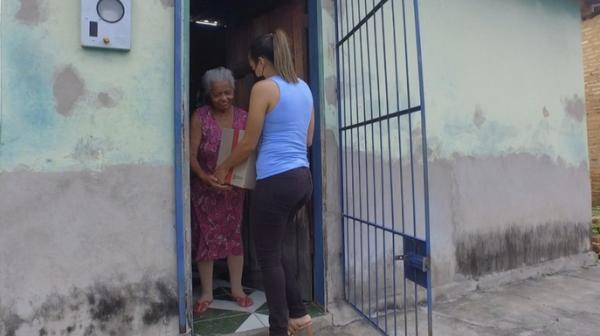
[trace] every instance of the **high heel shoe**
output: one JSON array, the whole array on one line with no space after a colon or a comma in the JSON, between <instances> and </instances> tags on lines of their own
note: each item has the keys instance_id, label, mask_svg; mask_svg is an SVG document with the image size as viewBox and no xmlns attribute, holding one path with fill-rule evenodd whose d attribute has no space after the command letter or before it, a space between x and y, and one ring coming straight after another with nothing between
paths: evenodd
<instances>
[{"instance_id":1,"label":"high heel shoe","mask_svg":"<svg viewBox=\"0 0 600 336\"><path fill-rule=\"evenodd\" d=\"M300 332L305 331L304 336L314 336L311 316L307 315L301 318L293 319L289 319L288 326L288 335L293 336L300 335Z\"/></svg>"}]
</instances>

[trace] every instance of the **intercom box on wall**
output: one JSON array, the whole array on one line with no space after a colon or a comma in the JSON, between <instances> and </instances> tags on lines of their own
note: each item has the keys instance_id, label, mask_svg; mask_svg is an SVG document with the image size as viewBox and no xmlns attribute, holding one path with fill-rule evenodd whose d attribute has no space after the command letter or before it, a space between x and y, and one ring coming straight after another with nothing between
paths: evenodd
<instances>
[{"instance_id":1,"label":"intercom box on wall","mask_svg":"<svg viewBox=\"0 0 600 336\"><path fill-rule=\"evenodd\" d=\"M127 50L131 49L131 0L81 0L81 44L85 47L90 47L110 49Z\"/></svg>"}]
</instances>

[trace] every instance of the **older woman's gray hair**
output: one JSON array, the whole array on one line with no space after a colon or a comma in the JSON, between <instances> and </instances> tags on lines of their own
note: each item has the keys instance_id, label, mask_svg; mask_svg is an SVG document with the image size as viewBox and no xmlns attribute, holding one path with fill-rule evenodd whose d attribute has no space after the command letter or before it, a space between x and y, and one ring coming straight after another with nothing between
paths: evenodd
<instances>
[{"instance_id":1,"label":"older woman's gray hair","mask_svg":"<svg viewBox=\"0 0 600 336\"><path fill-rule=\"evenodd\" d=\"M202 78L202 84L206 95L210 91L212 83L219 81L227 81L231 84L232 88L235 88L235 81L232 72L228 69L224 67L219 67L206 71Z\"/></svg>"}]
</instances>

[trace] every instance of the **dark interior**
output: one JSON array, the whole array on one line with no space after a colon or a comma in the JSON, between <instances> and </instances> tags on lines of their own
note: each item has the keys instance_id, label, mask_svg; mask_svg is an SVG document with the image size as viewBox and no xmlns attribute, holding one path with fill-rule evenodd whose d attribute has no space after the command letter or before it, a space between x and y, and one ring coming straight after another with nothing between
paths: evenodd
<instances>
[{"instance_id":1,"label":"dark interior","mask_svg":"<svg viewBox=\"0 0 600 336\"><path fill-rule=\"evenodd\" d=\"M201 88L200 79L206 70L220 66L226 66L228 51L227 38L238 29L248 24L254 19L263 15L273 9L291 2L291 0L223 0L217 1L209 0L190 1L190 102L190 106L195 107L203 103L198 98L198 93ZM242 78L248 74L250 70L247 64L241 64L232 70L236 79ZM219 22L219 26L215 27L194 23L205 19Z\"/></svg>"},{"instance_id":2,"label":"dark interior","mask_svg":"<svg viewBox=\"0 0 600 336\"><path fill-rule=\"evenodd\" d=\"M307 23L306 0L196 0L191 2L190 25L190 113L204 103L201 93L201 78L205 71L220 66L225 66L233 71L236 82L236 105L247 110L250 90L254 82L254 77L250 71L247 58L248 46L255 37L278 28L285 30L288 35L298 75L307 80L308 59L307 54ZM296 224L286 236L285 249L294 257L297 274L303 295L306 300L312 300L313 291L312 272L312 218L310 206L301 210L294 220ZM250 205L252 201L252 192L248 192L242 226L244 250L244 267L243 284L248 287L261 288L260 272L253 249L252 241ZM226 261L215 261L214 277L218 279L227 280L228 276ZM194 271L194 286L200 285L198 274ZM201 24L205 20L219 23L215 26Z\"/></svg>"}]
</instances>

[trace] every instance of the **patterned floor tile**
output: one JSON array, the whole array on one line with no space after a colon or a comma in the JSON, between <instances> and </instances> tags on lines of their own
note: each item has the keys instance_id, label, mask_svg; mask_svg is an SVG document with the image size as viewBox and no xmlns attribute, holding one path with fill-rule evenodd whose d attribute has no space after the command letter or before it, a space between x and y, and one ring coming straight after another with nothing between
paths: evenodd
<instances>
[{"instance_id":1,"label":"patterned floor tile","mask_svg":"<svg viewBox=\"0 0 600 336\"><path fill-rule=\"evenodd\" d=\"M269 327L269 316L264 314L256 313L254 314L265 327Z\"/></svg>"},{"instance_id":2,"label":"patterned floor tile","mask_svg":"<svg viewBox=\"0 0 600 336\"><path fill-rule=\"evenodd\" d=\"M264 325L258 318L255 314L251 314L242 324L243 325L239 326L236 332L243 332L262 328L266 327Z\"/></svg>"},{"instance_id":3,"label":"patterned floor tile","mask_svg":"<svg viewBox=\"0 0 600 336\"><path fill-rule=\"evenodd\" d=\"M235 333L240 327L248 318L251 314L247 313L234 316L223 318L209 320L205 320L199 321L194 322L194 331L197 336L209 336L228 334Z\"/></svg>"},{"instance_id":4,"label":"patterned floor tile","mask_svg":"<svg viewBox=\"0 0 600 336\"><path fill-rule=\"evenodd\" d=\"M246 288L244 289L247 295L253 300L254 304L250 307L244 308L239 306L231 296L230 287L226 281L217 280L214 284L214 288L213 293L214 299L208 310L204 314L194 316L194 330L197 336L220 335L247 331L267 327L269 326L268 317L268 309L265 295L263 291ZM306 305L309 314L314 317L319 316L324 314L323 309L317 305L311 303ZM199 297L200 293L195 293L195 298Z\"/></svg>"},{"instance_id":5,"label":"patterned floor tile","mask_svg":"<svg viewBox=\"0 0 600 336\"><path fill-rule=\"evenodd\" d=\"M199 315L194 315L194 321L202 321L218 319L242 315L244 315L247 313L236 311L220 309L210 308L204 313Z\"/></svg>"}]
</instances>

